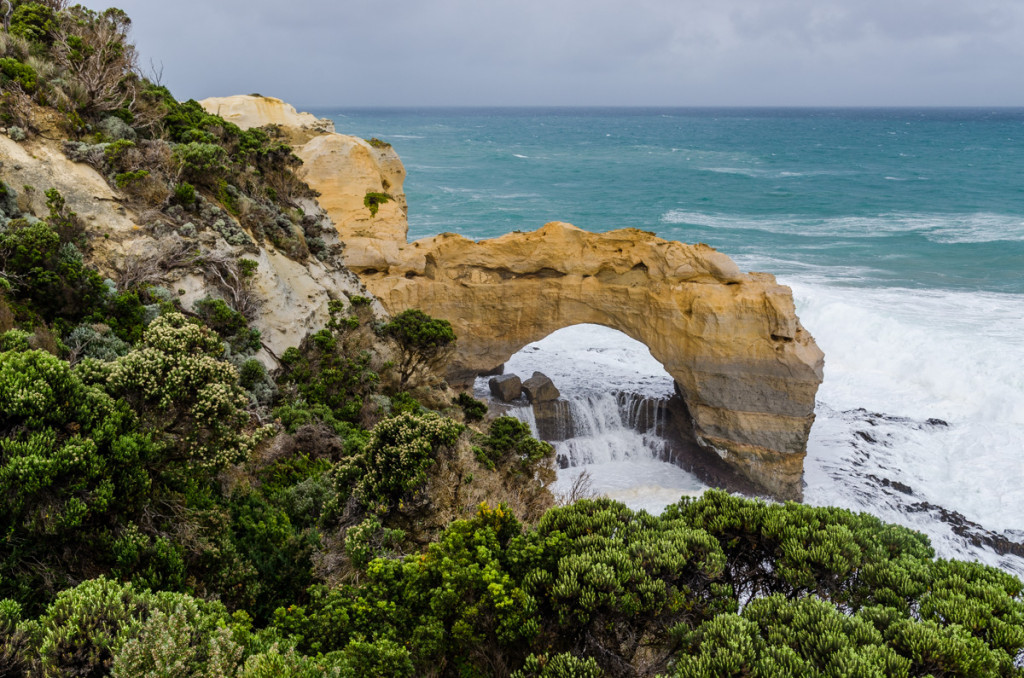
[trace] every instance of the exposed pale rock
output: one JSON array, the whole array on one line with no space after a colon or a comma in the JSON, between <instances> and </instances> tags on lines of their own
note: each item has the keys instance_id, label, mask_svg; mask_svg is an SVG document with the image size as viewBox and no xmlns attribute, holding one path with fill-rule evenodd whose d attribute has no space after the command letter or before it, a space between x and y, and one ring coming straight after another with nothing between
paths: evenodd
<instances>
[{"instance_id":1,"label":"exposed pale rock","mask_svg":"<svg viewBox=\"0 0 1024 678\"><path fill-rule=\"evenodd\" d=\"M538 372L534 372L531 378L523 382L522 386L529 402L533 404L556 400L560 397L560 393L553 383L551 379L542 373Z\"/></svg>"},{"instance_id":2,"label":"exposed pale rock","mask_svg":"<svg viewBox=\"0 0 1024 678\"><path fill-rule=\"evenodd\" d=\"M514 374L508 374L494 377L490 379L488 383L491 394L496 398L504 402L509 402L518 398L522 395L523 385L519 377Z\"/></svg>"},{"instance_id":3,"label":"exposed pale rock","mask_svg":"<svg viewBox=\"0 0 1024 678\"><path fill-rule=\"evenodd\" d=\"M279 125L292 143L302 143L317 135L334 132L334 123L327 119L321 119L309 113L300 113L291 105L277 98L252 95L237 95L226 97L216 97L205 99L199 102L202 107L210 113L220 116L243 129L273 125Z\"/></svg>"},{"instance_id":4,"label":"exposed pale rock","mask_svg":"<svg viewBox=\"0 0 1024 678\"><path fill-rule=\"evenodd\" d=\"M18 144L0 135L0 178L17 190L19 207L40 217L47 215L45 189L56 188L82 220L90 237L89 262L107 275L117 280L127 258L157 262L167 250L167 238L159 236L120 202L120 198L93 167L67 159L55 142L39 139L27 144ZM255 252L230 246L215 234L204 231L198 240L209 251L220 251L235 259L243 256L260 262L251 284L262 305L252 324L261 331L265 346L277 357L288 347L297 345L307 333L324 327L330 319L328 304L333 299L344 301L348 295L370 296L361 281L345 268L313 260L306 263L296 262L270 247L258 247ZM210 295L217 296L216 287L195 267L165 272L162 282L174 292L184 308L191 309L195 301ZM316 203L303 205L308 215L317 209ZM270 354L265 352L260 357L269 365L273 364ZM31 191L24 190L25 185L34 186ZM376 299L374 306L383 311Z\"/></svg>"}]
</instances>

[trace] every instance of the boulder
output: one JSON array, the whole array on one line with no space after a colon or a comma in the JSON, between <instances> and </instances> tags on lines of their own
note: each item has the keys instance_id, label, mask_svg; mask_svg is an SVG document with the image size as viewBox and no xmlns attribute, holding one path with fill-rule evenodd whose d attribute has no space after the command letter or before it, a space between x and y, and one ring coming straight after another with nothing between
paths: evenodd
<instances>
[{"instance_id":1,"label":"boulder","mask_svg":"<svg viewBox=\"0 0 1024 678\"><path fill-rule=\"evenodd\" d=\"M504 402L510 402L520 397L523 385L519 377L514 374L492 377L488 382L491 394L496 398Z\"/></svg>"},{"instance_id":2,"label":"boulder","mask_svg":"<svg viewBox=\"0 0 1024 678\"><path fill-rule=\"evenodd\" d=\"M534 403L550 401L556 400L560 397L560 393L551 380L545 374L538 372L534 372L531 378L522 383L522 387L529 402Z\"/></svg>"}]
</instances>

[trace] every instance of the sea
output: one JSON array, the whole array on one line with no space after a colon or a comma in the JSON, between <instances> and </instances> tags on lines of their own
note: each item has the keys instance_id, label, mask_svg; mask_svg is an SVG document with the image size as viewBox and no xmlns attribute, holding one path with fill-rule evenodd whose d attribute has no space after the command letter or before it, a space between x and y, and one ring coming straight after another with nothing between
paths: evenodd
<instances>
[{"instance_id":1,"label":"sea","mask_svg":"<svg viewBox=\"0 0 1024 678\"><path fill-rule=\"evenodd\" d=\"M687 243L706 243L730 256L745 270L771 272L792 289L799 317L826 355L825 378L819 391L805 468L805 502L864 511L927 533L941 557L975 559L1024 576L1024 526L1024 109L697 109L627 108L347 109L313 110L334 120L338 132L389 141L405 163L411 239L449 231L479 240L562 220L599 233L629 226ZM579 326L561 330L515 354L506 367L521 376L540 370L552 378L584 425L576 439L558 443L559 455L571 465L558 476L563 491L584 471L593 491L653 512L705 488L699 480L659 457L664 444L655 431L634 431L627 420L630 397L668 397L673 381L644 346L609 328Z\"/></svg>"}]
</instances>

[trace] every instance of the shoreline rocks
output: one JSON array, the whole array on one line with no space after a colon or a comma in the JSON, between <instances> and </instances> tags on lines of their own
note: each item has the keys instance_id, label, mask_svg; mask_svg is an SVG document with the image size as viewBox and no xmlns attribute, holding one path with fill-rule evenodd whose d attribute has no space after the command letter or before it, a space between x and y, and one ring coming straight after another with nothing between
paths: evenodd
<instances>
[{"instance_id":1,"label":"shoreline rocks","mask_svg":"<svg viewBox=\"0 0 1024 678\"><path fill-rule=\"evenodd\" d=\"M523 385L519 377L514 374L495 376L491 378L488 383L491 394L500 401L507 403L517 399L522 395Z\"/></svg>"}]
</instances>

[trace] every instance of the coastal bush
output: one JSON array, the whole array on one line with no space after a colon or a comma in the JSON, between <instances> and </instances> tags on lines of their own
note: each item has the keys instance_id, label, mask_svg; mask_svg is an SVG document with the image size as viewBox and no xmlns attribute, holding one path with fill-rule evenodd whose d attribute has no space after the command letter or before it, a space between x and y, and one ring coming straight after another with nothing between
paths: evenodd
<instances>
[{"instance_id":1,"label":"coastal bush","mask_svg":"<svg viewBox=\"0 0 1024 678\"><path fill-rule=\"evenodd\" d=\"M217 333L231 348L233 352L242 354L256 352L262 347L261 334L259 330L249 327L249 322L242 314L228 306L222 299L207 297L196 302L194 306L194 310L205 326ZM249 374L250 380L253 375Z\"/></svg>"},{"instance_id":2,"label":"coastal bush","mask_svg":"<svg viewBox=\"0 0 1024 678\"><path fill-rule=\"evenodd\" d=\"M447 320L433 318L418 309L408 309L393 317L382 329L383 335L393 340L400 354L398 366L400 381L400 388L405 389L411 382L414 376L422 370L439 371L454 352L456 339L452 326Z\"/></svg>"},{"instance_id":3,"label":"coastal bush","mask_svg":"<svg viewBox=\"0 0 1024 678\"><path fill-rule=\"evenodd\" d=\"M517 470L522 470L532 476L535 464L554 455L554 449L549 443L540 441L533 437L528 425L512 416L501 416L492 421L489 428L489 434L476 449L476 454L479 461L489 468L514 465Z\"/></svg>"},{"instance_id":4,"label":"coastal bush","mask_svg":"<svg viewBox=\"0 0 1024 678\"><path fill-rule=\"evenodd\" d=\"M366 399L379 391L380 377L371 367L373 338L355 315L343 315L340 304L331 304L332 317L328 327L308 336L299 348L291 347L281 357L282 370L278 380L279 387L285 392L294 392L293 400L301 399L307 407L325 406L337 420L355 423L359 421Z\"/></svg>"},{"instance_id":5,"label":"coastal bush","mask_svg":"<svg viewBox=\"0 0 1024 678\"><path fill-rule=\"evenodd\" d=\"M17 83L25 92L30 93L34 92L37 86L38 78L36 71L32 67L13 58L8 57L0 58L0 84L5 84L9 82Z\"/></svg>"},{"instance_id":6,"label":"coastal bush","mask_svg":"<svg viewBox=\"0 0 1024 678\"><path fill-rule=\"evenodd\" d=\"M196 192L194 186L186 182L183 182L176 185L173 192L173 196L176 203L184 207L190 207L196 200Z\"/></svg>"},{"instance_id":7,"label":"coastal bush","mask_svg":"<svg viewBox=\"0 0 1024 678\"><path fill-rule=\"evenodd\" d=\"M107 392L126 401L139 413L147 427L166 447L160 470L166 473L187 474L201 469L214 474L224 466L244 460L260 437L243 432L249 418L246 410L248 401L238 382L237 371L233 366L218 359L224 353L218 336L202 325L189 322L182 314L172 313L160 317L147 327L138 348L112 364L106 382Z\"/></svg>"},{"instance_id":8,"label":"coastal bush","mask_svg":"<svg viewBox=\"0 0 1024 678\"><path fill-rule=\"evenodd\" d=\"M390 194L379 192L367 192L364 197L364 206L370 211L371 217L376 216L380 206L392 200L393 198Z\"/></svg>"},{"instance_id":9,"label":"coastal bush","mask_svg":"<svg viewBox=\"0 0 1024 678\"><path fill-rule=\"evenodd\" d=\"M483 419L488 410L486 403L477 400L467 393L460 393L456 399L456 404L462 408L467 421L479 421Z\"/></svg>"},{"instance_id":10,"label":"coastal bush","mask_svg":"<svg viewBox=\"0 0 1024 678\"><path fill-rule=\"evenodd\" d=\"M10 23L10 33L42 46L49 46L53 41L53 34L57 27L56 17L55 13L51 7L35 2L24 2L17 6L11 16Z\"/></svg>"},{"instance_id":11,"label":"coastal bush","mask_svg":"<svg viewBox=\"0 0 1024 678\"><path fill-rule=\"evenodd\" d=\"M356 484L356 495L369 510L378 513L386 513L408 493L414 493L426 480L426 469L435 463L439 449L453 446L465 428L456 422L433 413L418 415L406 413L380 422L372 431L363 453L362 464L365 472Z\"/></svg>"},{"instance_id":12,"label":"coastal bush","mask_svg":"<svg viewBox=\"0 0 1024 678\"><path fill-rule=\"evenodd\" d=\"M552 655L530 655L521 669L513 673L511 678L600 678L604 675L597 663L592 657L583 659L567 653Z\"/></svg>"},{"instance_id":13,"label":"coastal bush","mask_svg":"<svg viewBox=\"0 0 1024 678\"><path fill-rule=\"evenodd\" d=\"M183 177L192 183L210 188L216 188L219 182L228 171L227 162L227 153L223 147L214 143L210 143L193 141L189 143L179 145L174 150L174 156L179 165L179 175Z\"/></svg>"}]
</instances>

